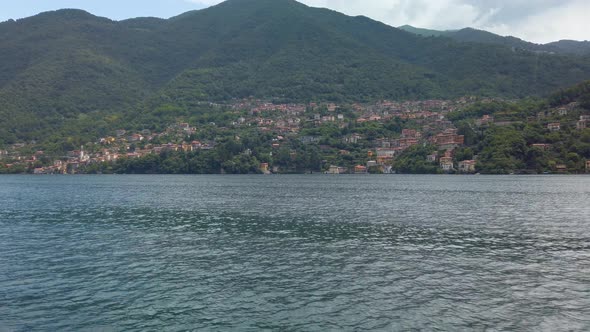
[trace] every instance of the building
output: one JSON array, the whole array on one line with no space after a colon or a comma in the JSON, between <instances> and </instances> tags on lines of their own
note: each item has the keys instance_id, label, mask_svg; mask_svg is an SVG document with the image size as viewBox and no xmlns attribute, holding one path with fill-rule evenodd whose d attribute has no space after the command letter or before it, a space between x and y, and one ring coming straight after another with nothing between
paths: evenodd
<instances>
[{"instance_id":1,"label":"building","mask_svg":"<svg viewBox=\"0 0 590 332\"><path fill-rule=\"evenodd\" d=\"M134 152L132 153L128 153L126 154L127 158L132 159L136 159L141 157L142 156L138 153Z\"/></svg>"},{"instance_id":2,"label":"building","mask_svg":"<svg viewBox=\"0 0 590 332\"><path fill-rule=\"evenodd\" d=\"M130 142L138 142L143 140L145 138L139 134L133 134L129 136L127 140Z\"/></svg>"},{"instance_id":3,"label":"building","mask_svg":"<svg viewBox=\"0 0 590 332\"><path fill-rule=\"evenodd\" d=\"M548 130L553 132L560 131L561 127L561 124L559 123L549 123L547 126L547 128Z\"/></svg>"},{"instance_id":4,"label":"building","mask_svg":"<svg viewBox=\"0 0 590 332\"><path fill-rule=\"evenodd\" d=\"M201 149L202 145L203 144L199 141L192 141L191 144L192 150L195 151L199 149Z\"/></svg>"},{"instance_id":5,"label":"building","mask_svg":"<svg viewBox=\"0 0 590 332\"><path fill-rule=\"evenodd\" d=\"M379 162L380 159L384 161L387 160L392 160L395 156L397 152L397 150L393 148L377 148L376 151L376 156Z\"/></svg>"},{"instance_id":6,"label":"building","mask_svg":"<svg viewBox=\"0 0 590 332\"><path fill-rule=\"evenodd\" d=\"M383 165L382 168L383 174L392 174L394 173L393 168L392 166L387 165Z\"/></svg>"},{"instance_id":7,"label":"building","mask_svg":"<svg viewBox=\"0 0 590 332\"><path fill-rule=\"evenodd\" d=\"M588 128L588 124L590 121L590 115L582 115L581 117L580 115L580 120L577 122L576 127L578 130L582 130Z\"/></svg>"},{"instance_id":8,"label":"building","mask_svg":"<svg viewBox=\"0 0 590 332\"><path fill-rule=\"evenodd\" d=\"M355 134L348 136L343 139L345 143L352 144L357 144L359 140L363 139L361 138L363 137L358 134Z\"/></svg>"},{"instance_id":9,"label":"building","mask_svg":"<svg viewBox=\"0 0 590 332\"><path fill-rule=\"evenodd\" d=\"M434 144L436 144L439 150L451 150L456 148L464 144L464 135L457 135L457 129L447 129L442 133L438 134L432 139Z\"/></svg>"},{"instance_id":10,"label":"building","mask_svg":"<svg viewBox=\"0 0 590 332\"><path fill-rule=\"evenodd\" d=\"M347 168L332 165L332 167L331 165L328 171L328 174L342 174L346 173Z\"/></svg>"},{"instance_id":11,"label":"building","mask_svg":"<svg viewBox=\"0 0 590 332\"><path fill-rule=\"evenodd\" d=\"M301 135L300 140L303 144L314 144L319 142L320 141L320 137L312 136L302 136Z\"/></svg>"},{"instance_id":12,"label":"building","mask_svg":"<svg viewBox=\"0 0 590 332\"><path fill-rule=\"evenodd\" d=\"M371 160L367 162L367 168L375 167L378 166L378 162L374 160Z\"/></svg>"},{"instance_id":13,"label":"building","mask_svg":"<svg viewBox=\"0 0 590 332\"><path fill-rule=\"evenodd\" d=\"M440 160L440 166L443 171L448 172L454 170L454 166L453 162L452 157L441 157Z\"/></svg>"},{"instance_id":14,"label":"building","mask_svg":"<svg viewBox=\"0 0 590 332\"><path fill-rule=\"evenodd\" d=\"M354 167L354 170L355 174L367 174L368 172L367 167L360 165L358 165Z\"/></svg>"},{"instance_id":15,"label":"building","mask_svg":"<svg viewBox=\"0 0 590 332\"><path fill-rule=\"evenodd\" d=\"M412 129L403 129L402 132L401 137L404 138L419 138L421 137L421 133L416 130Z\"/></svg>"},{"instance_id":16,"label":"building","mask_svg":"<svg viewBox=\"0 0 590 332\"><path fill-rule=\"evenodd\" d=\"M188 142L183 142L181 146L181 149L185 152L192 152L193 150L192 145L187 143Z\"/></svg>"},{"instance_id":17,"label":"building","mask_svg":"<svg viewBox=\"0 0 590 332\"><path fill-rule=\"evenodd\" d=\"M476 125L479 126L483 126L488 125L492 123L494 123L494 119L492 116L488 115L482 115L484 116L480 119L476 120Z\"/></svg>"},{"instance_id":18,"label":"building","mask_svg":"<svg viewBox=\"0 0 590 332\"><path fill-rule=\"evenodd\" d=\"M476 161L474 160L465 160L458 163L458 168L460 172L465 173L474 173L476 169L475 167L476 165Z\"/></svg>"}]
</instances>

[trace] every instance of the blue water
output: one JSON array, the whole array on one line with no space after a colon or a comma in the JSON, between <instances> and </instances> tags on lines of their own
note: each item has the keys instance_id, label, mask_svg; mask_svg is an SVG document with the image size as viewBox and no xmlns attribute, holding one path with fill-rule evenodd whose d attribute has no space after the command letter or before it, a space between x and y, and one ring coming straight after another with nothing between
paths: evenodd
<instances>
[{"instance_id":1,"label":"blue water","mask_svg":"<svg viewBox=\"0 0 590 332\"><path fill-rule=\"evenodd\" d=\"M270 330L316 331L337 330L467 330L590 331L590 176L333 176L0 176L0 331L99 331Z\"/></svg>"}]
</instances>

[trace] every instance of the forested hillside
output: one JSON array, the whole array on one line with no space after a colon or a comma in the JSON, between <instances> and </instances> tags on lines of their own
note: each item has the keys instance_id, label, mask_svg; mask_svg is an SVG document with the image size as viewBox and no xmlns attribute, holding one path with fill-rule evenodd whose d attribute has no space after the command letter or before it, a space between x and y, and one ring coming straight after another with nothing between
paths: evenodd
<instances>
[{"instance_id":1,"label":"forested hillside","mask_svg":"<svg viewBox=\"0 0 590 332\"><path fill-rule=\"evenodd\" d=\"M207 9L191 12L166 20L142 18L116 22L76 10L49 12L17 21L0 23L0 145L33 140L61 144L65 141L85 140L105 134L117 128L132 126L134 120L147 127L158 125L159 114L164 110L182 115L197 110L202 113L210 111L198 105L248 97L290 102L365 102L386 99L405 100L409 99L452 98L468 95L514 98L540 96L590 78L590 58L574 56L535 54L525 51L515 51L501 46L454 42L448 39L424 38L363 17L350 17L330 10L311 8L291 0L230 0Z\"/></svg>"},{"instance_id":2,"label":"forested hillside","mask_svg":"<svg viewBox=\"0 0 590 332\"><path fill-rule=\"evenodd\" d=\"M516 102L477 103L459 112L450 113L448 117L458 129L458 133L465 136L465 145L452 152L455 164L466 159L477 159L476 170L483 173L501 174L514 173L582 173L590 171L585 162L590 162L590 80L568 89L561 90L542 100L523 100ZM397 170L410 173L423 172L442 172L436 165L425 163L426 157L437 149L433 146L411 148L397 159Z\"/></svg>"}]
</instances>

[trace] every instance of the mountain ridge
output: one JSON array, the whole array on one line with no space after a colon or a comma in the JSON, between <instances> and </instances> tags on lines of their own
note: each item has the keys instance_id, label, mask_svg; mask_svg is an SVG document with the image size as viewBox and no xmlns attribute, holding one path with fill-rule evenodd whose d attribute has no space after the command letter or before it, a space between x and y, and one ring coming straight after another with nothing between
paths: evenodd
<instances>
[{"instance_id":1,"label":"mountain ridge","mask_svg":"<svg viewBox=\"0 0 590 332\"><path fill-rule=\"evenodd\" d=\"M447 37L462 42L474 42L490 44L495 44L518 48L535 52L541 52L563 54L586 55L590 55L590 41L562 40L541 44L526 41L522 39L512 36L503 36L486 31L469 27L456 30L435 30L418 28L408 25L404 25L397 28L405 31L426 37Z\"/></svg>"}]
</instances>

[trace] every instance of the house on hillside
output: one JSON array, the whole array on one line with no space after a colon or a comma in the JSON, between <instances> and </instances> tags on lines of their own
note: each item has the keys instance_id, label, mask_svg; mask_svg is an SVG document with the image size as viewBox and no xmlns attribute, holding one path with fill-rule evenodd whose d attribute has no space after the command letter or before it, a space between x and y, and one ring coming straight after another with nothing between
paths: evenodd
<instances>
[{"instance_id":1,"label":"house on hillside","mask_svg":"<svg viewBox=\"0 0 590 332\"><path fill-rule=\"evenodd\" d=\"M130 142L138 142L143 140L145 138L139 134L135 133L137 134L133 134L131 135L126 139Z\"/></svg>"},{"instance_id":2,"label":"house on hillside","mask_svg":"<svg viewBox=\"0 0 590 332\"><path fill-rule=\"evenodd\" d=\"M350 144L357 144L360 139L361 141L362 137L362 136L358 134L354 134L349 136L348 136L343 139L344 142Z\"/></svg>"},{"instance_id":3,"label":"house on hillside","mask_svg":"<svg viewBox=\"0 0 590 332\"><path fill-rule=\"evenodd\" d=\"M354 170L355 174L367 174L368 172L368 171L367 167L360 165L358 165L354 167Z\"/></svg>"},{"instance_id":4,"label":"house on hillside","mask_svg":"<svg viewBox=\"0 0 590 332\"><path fill-rule=\"evenodd\" d=\"M261 163L259 167L260 171L265 174L270 174L269 164L267 163Z\"/></svg>"},{"instance_id":5,"label":"house on hillside","mask_svg":"<svg viewBox=\"0 0 590 332\"><path fill-rule=\"evenodd\" d=\"M403 129L402 132L401 137L404 138L419 138L421 137L421 133L416 130L412 129Z\"/></svg>"},{"instance_id":6,"label":"house on hillside","mask_svg":"<svg viewBox=\"0 0 590 332\"><path fill-rule=\"evenodd\" d=\"M493 116L489 115L482 115L484 116L480 119L476 120L476 125L479 126L483 126L488 125L495 122Z\"/></svg>"},{"instance_id":7,"label":"house on hillside","mask_svg":"<svg viewBox=\"0 0 590 332\"><path fill-rule=\"evenodd\" d=\"M392 160L395 156L397 152L397 150L393 148L377 148L376 151L376 155L378 159L388 160Z\"/></svg>"},{"instance_id":8,"label":"house on hillside","mask_svg":"<svg viewBox=\"0 0 590 332\"><path fill-rule=\"evenodd\" d=\"M544 151L549 150L551 148L551 144L535 143L536 144L531 144L532 149L533 148L536 148Z\"/></svg>"},{"instance_id":9,"label":"house on hillside","mask_svg":"<svg viewBox=\"0 0 590 332\"><path fill-rule=\"evenodd\" d=\"M476 161L474 160L465 160L458 163L458 168L461 173L474 173L475 171Z\"/></svg>"},{"instance_id":10,"label":"house on hillside","mask_svg":"<svg viewBox=\"0 0 590 332\"><path fill-rule=\"evenodd\" d=\"M440 150L451 150L456 148L464 144L464 135L457 135L457 129L447 129L442 133L438 134L431 139L436 146Z\"/></svg>"},{"instance_id":11,"label":"house on hillside","mask_svg":"<svg viewBox=\"0 0 590 332\"><path fill-rule=\"evenodd\" d=\"M448 172L452 171L454 170L454 166L453 162L452 157L441 157L440 160L440 166L443 171Z\"/></svg>"},{"instance_id":12,"label":"house on hillside","mask_svg":"<svg viewBox=\"0 0 590 332\"><path fill-rule=\"evenodd\" d=\"M558 123L550 123L547 125L547 129L552 132L560 131L561 129L561 124L557 122Z\"/></svg>"},{"instance_id":13,"label":"house on hillside","mask_svg":"<svg viewBox=\"0 0 590 332\"><path fill-rule=\"evenodd\" d=\"M347 169L345 167L341 167L332 165L332 167L331 165L328 171L328 174L342 174L346 173Z\"/></svg>"}]
</instances>

